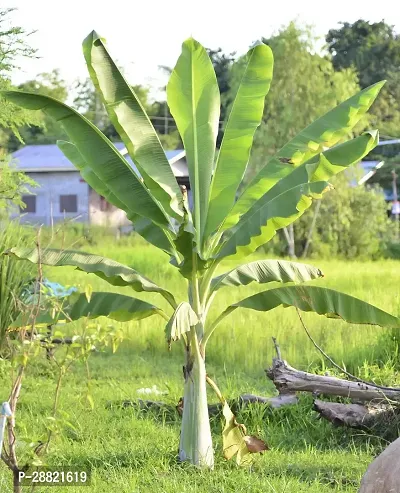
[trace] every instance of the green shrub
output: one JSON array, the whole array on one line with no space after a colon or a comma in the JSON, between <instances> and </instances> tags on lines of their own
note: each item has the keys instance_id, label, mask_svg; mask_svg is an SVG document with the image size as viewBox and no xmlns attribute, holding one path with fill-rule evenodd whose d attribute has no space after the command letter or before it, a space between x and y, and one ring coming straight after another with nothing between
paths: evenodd
<instances>
[{"instance_id":1,"label":"green shrub","mask_svg":"<svg viewBox=\"0 0 400 493\"><path fill-rule=\"evenodd\" d=\"M22 201L22 195L28 193L29 193L29 188L35 187L38 185L23 172L19 172L13 169L10 165L7 160L4 160L2 155L0 152L0 218L4 219L13 208L18 207L24 208L25 205Z\"/></svg>"},{"instance_id":2,"label":"green shrub","mask_svg":"<svg viewBox=\"0 0 400 493\"><path fill-rule=\"evenodd\" d=\"M376 259L385 256L387 247L391 240L394 232L393 222L387 218L387 206L382 192L378 187L350 186L349 177L341 173L332 181L335 188L322 202L319 209L308 255L314 257L343 257L349 259ZM315 204L294 225L296 246L296 254L300 256L303 252L313 217L316 210Z\"/></svg>"},{"instance_id":3,"label":"green shrub","mask_svg":"<svg viewBox=\"0 0 400 493\"><path fill-rule=\"evenodd\" d=\"M21 247L32 244L33 231L15 222L11 222L6 225L2 224L0 230L0 355L2 354L7 330L10 325L17 317L21 309L20 303L23 290L26 285L35 275L36 267L29 263L22 263L8 256L1 255L4 251L17 245Z\"/></svg>"}]
</instances>

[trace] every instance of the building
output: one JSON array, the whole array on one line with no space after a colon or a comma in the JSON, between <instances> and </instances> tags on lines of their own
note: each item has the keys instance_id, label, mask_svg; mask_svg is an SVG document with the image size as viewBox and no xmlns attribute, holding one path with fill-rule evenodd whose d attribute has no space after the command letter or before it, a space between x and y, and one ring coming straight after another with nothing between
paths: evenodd
<instances>
[{"instance_id":1,"label":"building","mask_svg":"<svg viewBox=\"0 0 400 493\"><path fill-rule=\"evenodd\" d=\"M38 184L38 188L32 188L32 194L23 196L23 201L26 205L25 209L15 213L14 217L20 216L21 221L37 224L49 225L67 219L86 223L92 225L99 225L113 227L122 227L130 224L124 212L111 205L88 185L81 176L79 172L65 156L56 145L28 145L13 153L13 163L17 171L23 171ZM188 172L184 150L166 151L166 155L179 184L188 186ZM136 167L127 155L127 150L122 142L115 144L118 149L127 159L134 170L138 172Z\"/></svg>"},{"instance_id":2,"label":"building","mask_svg":"<svg viewBox=\"0 0 400 493\"><path fill-rule=\"evenodd\" d=\"M377 154L376 149L381 148L380 152L378 154L384 159L399 156L399 149L400 139L387 138L386 140L382 140L378 143L373 152ZM364 176L359 180L358 185L367 183L369 179L377 173L381 173L379 171L385 164L385 160L373 161L365 160L361 162L361 166L364 173ZM384 187L383 192L387 203L392 202L398 206L397 177L396 175L391 186ZM384 168L387 169L388 165Z\"/></svg>"}]
</instances>

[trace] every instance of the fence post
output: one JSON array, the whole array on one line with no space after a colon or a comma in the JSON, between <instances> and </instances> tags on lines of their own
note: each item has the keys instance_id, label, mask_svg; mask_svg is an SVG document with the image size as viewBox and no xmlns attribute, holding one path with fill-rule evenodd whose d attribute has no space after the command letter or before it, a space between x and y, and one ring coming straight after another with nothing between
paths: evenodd
<instances>
[{"instance_id":1,"label":"fence post","mask_svg":"<svg viewBox=\"0 0 400 493\"><path fill-rule=\"evenodd\" d=\"M1 455L3 444L5 428L7 418L11 417L12 413L8 402L5 402L1 405L0 410L0 455Z\"/></svg>"}]
</instances>

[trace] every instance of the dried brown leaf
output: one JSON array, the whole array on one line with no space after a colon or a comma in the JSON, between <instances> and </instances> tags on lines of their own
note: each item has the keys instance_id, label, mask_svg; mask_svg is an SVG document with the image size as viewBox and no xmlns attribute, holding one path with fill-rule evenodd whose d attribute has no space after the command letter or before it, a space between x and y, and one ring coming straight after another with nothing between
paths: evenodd
<instances>
[{"instance_id":1,"label":"dried brown leaf","mask_svg":"<svg viewBox=\"0 0 400 493\"><path fill-rule=\"evenodd\" d=\"M268 445L262 440L257 437L253 436L244 436L243 439L245 441L247 448L250 453L260 453L269 449Z\"/></svg>"}]
</instances>

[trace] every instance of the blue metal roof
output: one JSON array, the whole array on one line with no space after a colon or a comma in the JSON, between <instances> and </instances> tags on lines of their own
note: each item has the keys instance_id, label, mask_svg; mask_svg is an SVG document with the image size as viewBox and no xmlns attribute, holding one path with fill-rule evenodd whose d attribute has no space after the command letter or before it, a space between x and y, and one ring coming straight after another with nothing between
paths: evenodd
<instances>
[{"instance_id":1,"label":"blue metal roof","mask_svg":"<svg viewBox=\"0 0 400 493\"><path fill-rule=\"evenodd\" d=\"M16 169L31 172L37 171L41 172L50 171L64 171L69 170L74 171L76 169L55 144L49 144L45 145L28 145L18 150L12 154L13 162L15 165ZM175 158L180 154L184 152L182 148L175 150L169 150L165 151L166 156L169 161ZM114 143L118 150L122 151L125 147L123 142ZM137 171L136 167L128 156L126 156L127 160L131 163L132 167Z\"/></svg>"},{"instance_id":2,"label":"blue metal roof","mask_svg":"<svg viewBox=\"0 0 400 493\"><path fill-rule=\"evenodd\" d=\"M48 169L60 168L65 169L69 168L73 171L75 169L71 162L68 160L56 145L28 145L12 153L13 163L17 169L21 169L28 172L31 169L41 169L45 171Z\"/></svg>"}]
</instances>

